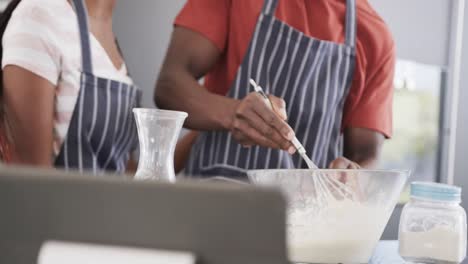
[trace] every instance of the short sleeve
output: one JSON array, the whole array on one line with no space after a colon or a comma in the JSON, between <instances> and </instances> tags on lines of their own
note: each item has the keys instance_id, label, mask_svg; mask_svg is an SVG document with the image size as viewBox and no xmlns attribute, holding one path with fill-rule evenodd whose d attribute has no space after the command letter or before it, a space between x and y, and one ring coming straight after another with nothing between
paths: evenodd
<instances>
[{"instance_id":1,"label":"short sleeve","mask_svg":"<svg viewBox=\"0 0 468 264\"><path fill-rule=\"evenodd\" d=\"M57 85L60 73L60 53L56 44L52 41L57 38L53 31L54 27L51 15L46 10L39 7L22 6L20 5L11 18L9 22L2 40L3 49L2 70L8 65L14 65L25 69L49 81L54 85Z\"/></svg>"},{"instance_id":2,"label":"short sleeve","mask_svg":"<svg viewBox=\"0 0 468 264\"><path fill-rule=\"evenodd\" d=\"M213 42L220 51L224 51L227 41L231 0L188 0L187 2L174 21L175 26L179 26L187 28L201 34Z\"/></svg>"},{"instance_id":3,"label":"short sleeve","mask_svg":"<svg viewBox=\"0 0 468 264\"><path fill-rule=\"evenodd\" d=\"M372 68L372 71L366 72L363 84L363 88L358 97L350 93L345 109L343 123L343 128L352 127L366 128L380 132L387 138L392 137L393 121L393 116L392 111L394 90L393 85L395 62L395 53L393 48L378 64L367 68Z\"/></svg>"}]
</instances>

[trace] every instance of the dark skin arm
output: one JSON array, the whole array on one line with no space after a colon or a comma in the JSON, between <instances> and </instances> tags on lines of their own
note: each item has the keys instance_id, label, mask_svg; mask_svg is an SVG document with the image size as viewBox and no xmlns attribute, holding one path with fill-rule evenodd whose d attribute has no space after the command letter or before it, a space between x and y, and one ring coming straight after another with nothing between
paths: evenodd
<instances>
[{"instance_id":1,"label":"dark skin arm","mask_svg":"<svg viewBox=\"0 0 468 264\"><path fill-rule=\"evenodd\" d=\"M210 93L199 84L198 80L208 72L214 65L220 56L220 52L211 42L200 35L187 29L181 28L175 28L173 33L171 42L159 76L155 92L155 102L161 108L184 110L191 113L185 123L185 127L194 129L217 130L229 127L229 121L224 117L233 115L232 111L236 102L226 97ZM210 109L216 109L220 111L213 111Z\"/></svg>"},{"instance_id":2,"label":"dark skin arm","mask_svg":"<svg viewBox=\"0 0 468 264\"><path fill-rule=\"evenodd\" d=\"M17 66L10 65L5 67L3 80L4 84L4 100L7 117L8 118L16 152L14 163L26 165L32 165L44 167L52 167L52 162L53 122L55 87L52 83L24 69Z\"/></svg>"},{"instance_id":3,"label":"dark skin arm","mask_svg":"<svg viewBox=\"0 0 468 264\"><path fill-rule=\"evenodd\" d=\"M279 120L273 120L271 114L269 122L257 114L251 119L253 112L251 105L265 106L264 102L256 94L252 94L243 100L236 100L211 93L199 84L198 80L211 70L221 55L216 46L200 34L178 26L174 31L167 55L160 74L155 93L155 103L162 108L189 112L189 116L186 123L186 127L198 130L229 130L242 145L251 145L256 144L269 147L280 148L287 150L290 146L286 136L281 129L287 126L281 126L286 118L282 112L285 107L284 102L277 98L271 98L274 104L275 114ZM338 158L330 164L330 168L341 169L353 169L361 167L371 168L375 165L384 138L380 133L365 129L357 128L347 128L345 132L344 157ZM178 144L177 168L181 170L180 165L184 164L194 140L193 134ZM248 121L254 120L263 126L256 126ZM246 114L239 111L249 109ZM262 113L267 112L263 108Z\"/></svg>"},{"instance_id":4,"label":"dark skin arm","mask_svg":"<svg viewBox=\"0 0 468 264\"><path fill-rule=\"evenodd\" d=\"M172 39L156 86L155 101L159 108L189 112L189 116L185 124L187 128L198 130L228 130L239 143L245 146L257 145L287 150L292 153L295 151L290 142L294 135L293 131L285 121L284 110L286 106L282 99L270 96L274 109L269 108L260 95L256 93L251 93L241 100L234 99L212 93L199 84L198 80L210 71L222 54L215 45L199 33L190 30L182 27L176 27L173 32Z\"/></svg>"},{"instance_id":5,"label":"dark skin arm","mask_svg":"<svg viewBox=\"0 0 468 264\"><path fill-rule=\"evenodd\" d=\"M349 159L357 163L362 167L371 169L376 167L383 143L385 139L384 135L376 131L364 128L347 128L344 132L344 156Z\"/></svg>"},{"instance_id":6,"label":"dark skin arm","mask_svg":"<svg viewBox=\"0 0 468 264\"><path fill-rule=\"evenodd\" d=\"M183 170L188 159L192 146L195 142L198 136L199 132L197 131L190 131L190 132L181 138L177 143L174 156L174 164L175 172L178 173Z\"/></svg>"}]
</instances>

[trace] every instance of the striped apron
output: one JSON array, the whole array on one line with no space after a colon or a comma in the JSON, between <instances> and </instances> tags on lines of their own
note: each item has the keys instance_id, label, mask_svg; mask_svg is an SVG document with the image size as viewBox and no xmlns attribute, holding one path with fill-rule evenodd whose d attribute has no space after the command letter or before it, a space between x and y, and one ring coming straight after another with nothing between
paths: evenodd
<instances>
[{"instance_id":1,"label":"striped apron","mask_svg":"<svg viewBox=\"0 0 468 264\"><path fill-rule=\"evenodd\" d=\"M288 122L305 147L310 158L320 167L326 167L333 160L343 154L343 142L341 127L344 104L351 85L355 63L356 17L355 0L347 0L345 44L343 44L311 38L274 17L278 0L265 0L250 45L227 96L240 100L253 91L248 81L251 77L268 93L284 99L287 105ZM248 169L302 168L306 166L299 155L290 156L286 151L265 148L257 146L246 148L237 143L228 131L208 131L200 135L192 150L186 169L187 175L208 177L213 176L243 177Z\"/></svg>"},{"instance_id":2,"label":"striped apron","mask_svg":"<svg viewBox=\"0 0 468 264\"><path fill-rule=\"evenodd\" d=\"M66 137L55 161L55 167L84 171L90 171L95 174L99 174L105 171L110 171L120 173L125 171L130 151L136 147L138 142L136 128L132 110L139 103L141 91L134 86L119 82L98 77L93 74L92 61L86 7L83 0L73 0L78 20L81 44L82 64L82 70L80 82L80 90Z\"/></svg>"}]
</instances>

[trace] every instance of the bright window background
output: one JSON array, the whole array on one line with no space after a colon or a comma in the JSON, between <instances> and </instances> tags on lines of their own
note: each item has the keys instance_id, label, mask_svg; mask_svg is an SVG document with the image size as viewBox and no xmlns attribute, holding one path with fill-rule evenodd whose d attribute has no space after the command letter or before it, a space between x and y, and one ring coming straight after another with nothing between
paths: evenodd
<instances>
[{"instance_id":1,"label":"bright window background","mask_svg":"<svg viewBox=\"0 0 468 264\"><path fill-rule=\"evenodd\" d=\"M437 66L416 63L411 61L402 60L398 60L397 63L394 83L395 89L393 110L394 114L394 136L391 140L387 140L384 145L380 168L387 169L408 169L412 171L411 181L419 180L424 181L437 181L439 128L440 104L440 98L443 85L443 69ZM407 200L407 192L401 199Z\"/></svg>"}]
</instances>

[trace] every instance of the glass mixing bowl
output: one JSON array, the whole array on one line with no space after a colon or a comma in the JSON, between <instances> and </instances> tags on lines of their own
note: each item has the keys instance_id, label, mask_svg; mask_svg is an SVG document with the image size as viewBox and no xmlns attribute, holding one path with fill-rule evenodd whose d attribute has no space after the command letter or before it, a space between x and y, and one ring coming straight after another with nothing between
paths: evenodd
<instances>
[{"instance_id":1,"label":"glass mixing bowl","mask_svg":"<svg viewBox=\"0 0 468 264\"><path fill-rule=\"evenodd\" d=\"M349 170L304 170L252 170L247 173L251 182L257 185L280 188L286 196L288 204L287 241L290 261L304 263L367 263L385 228L409 175L408 171Z\"/></svg>"}]
</instances>

